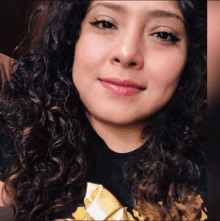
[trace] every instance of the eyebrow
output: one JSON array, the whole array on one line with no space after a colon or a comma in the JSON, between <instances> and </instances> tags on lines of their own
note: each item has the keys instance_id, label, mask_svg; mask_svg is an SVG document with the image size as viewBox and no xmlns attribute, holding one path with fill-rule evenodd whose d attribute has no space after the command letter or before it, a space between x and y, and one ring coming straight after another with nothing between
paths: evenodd
<instances>
[{"instance_id":1,"label":"eyebrow","mask_svg":"<svg viewBox=\"0 0 220 221\"><path fill-rule=\"evenodd\" d=\"M181 21L182 21L185 26L185 22L183 18L178 14L171 12L163 10L157 9L155 10L149 11L148 15L149 14L152 17L157 18L164 17L169 18L171 17L176 18ZM89 13L89 11L95 7L99 6L103 6L114 11L118 13L125 14L128 10L126 6L119 5L111 3L108 3L100 2L92 6L88 9L87 13Z\"/></svg>"}]
</instances>

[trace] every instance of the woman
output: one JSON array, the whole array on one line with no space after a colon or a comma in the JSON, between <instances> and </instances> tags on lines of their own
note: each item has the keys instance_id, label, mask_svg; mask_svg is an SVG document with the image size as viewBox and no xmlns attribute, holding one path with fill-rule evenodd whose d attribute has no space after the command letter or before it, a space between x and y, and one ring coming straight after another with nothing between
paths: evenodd
<instances>
[{"instance_id":1,"label":"woman","mask_svg":"<svg viewBox=\"0 0 220 221\"><path fill-rule=\"evenodd\" d=\"M8 204L15 212L15 220L48 220L70 218L74 219L103 220L197 220L205 219L204 204L202 169L205 164L205 146L203 113L206 90L206 18L205 7L196 1L86 1L63 1L51 12L51 16L43 30L39 48L21 57L17 63L18 67L9 83L5 85L4 99L0 111L0 119L3 126L6 152L5 165L2 181L4 181Z\"/></svg>"}]
</instances>

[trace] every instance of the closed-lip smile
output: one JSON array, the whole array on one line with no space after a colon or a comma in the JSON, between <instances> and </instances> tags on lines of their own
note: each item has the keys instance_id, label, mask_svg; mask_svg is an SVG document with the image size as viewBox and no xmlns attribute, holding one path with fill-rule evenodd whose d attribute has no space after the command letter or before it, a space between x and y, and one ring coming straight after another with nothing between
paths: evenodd
<instances>
[{"instance_id":1,"label":"closed-lip smile","mask_svg":"<svg viewBox=\"0 0 220 221\"><path fill-rule=\"evenodd\" d=\"M103 79L99 79L101 82L102 86L114 94L115 94L122 97L128 97L133 96L139 94L144 90L146 89L141 85L131 80L122 80L115 78L107 78Z\"/></svg>"},{"instance_id":2,"label":"closed-lip smile","mask_svg":"<svg viewBox=\"0 0 220 221\"><path fill-rule=\"evenodd\" d=\"M100 80L105 82L107 83L114 84L119 86L126 87L136 88L140 90L144 90L146 88L141 85L131 80L122 80L115 78L103 78L105 79L100 79Z\"/></svg>"}]
</instances>

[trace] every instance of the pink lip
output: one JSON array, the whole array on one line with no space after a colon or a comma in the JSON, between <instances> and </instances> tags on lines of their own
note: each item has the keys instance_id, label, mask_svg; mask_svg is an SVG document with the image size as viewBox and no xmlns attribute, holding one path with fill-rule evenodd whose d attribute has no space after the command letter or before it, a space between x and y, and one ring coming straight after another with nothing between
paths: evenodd
<instances>
[{"instance_id":1,"label":"pink lip","mask_svg":"<svg viewBox=\"0 0 220 221\"><path fill-rule=\"evenodd\" d=\"M130 80L124 80L122 81L118 79L113 78L109 78L107 79L101 79L101 84L107 89L113 93L124 97L128 96L132 96L138 94L143 90L145 89L144 87Z\"/></svg>"},{"instance_id":2,"label":"pink lip","mask_svg":"<svg viewBox=\"0 0 220 221\"><path fill-rule=\"evenodd\" d=\"M123 81L116 78L105 78L107 79L102 79L100 80L106 82L121 86L126 87L131 87L140 89L144 89L144 87L143 86L136 83L130 80L123 80Z\"/></svg>"}]
</instances>

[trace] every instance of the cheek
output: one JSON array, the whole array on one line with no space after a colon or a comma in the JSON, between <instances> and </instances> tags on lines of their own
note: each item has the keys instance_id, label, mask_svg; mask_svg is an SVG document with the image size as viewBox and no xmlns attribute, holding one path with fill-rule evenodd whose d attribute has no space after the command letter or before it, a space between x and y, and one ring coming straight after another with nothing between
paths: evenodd
<instances>
[{"instance_id":1,"label":"cheek","mask_svg":"<svg viewBox=\"0 0 220 221\"><path fill-rule=\"evenodd\" d=\"M103 45L107 45L102 42L100 44L100 39L89 33L83 33L79 39L76 44L75 51L73 66L72 74L72 78L74 83L76 87L79 91L82 97L86 87L89 91L93 89L94 85L92 84L95 79L96 81L99 71L100 73L100 68L104 63L105 58L104 54L106 53L106 47Z\"/></svg>"},{"instance_id":2,"label":"cheek","mask_svg":"<svg viewBox=\"0 0 220 221\"><path fill-rule=\"evenodd\" d=\"M149 78L151 79L151 83L156 84L160 87L167 87L171 86L176 87L177 83L178 83L183 69L185 64L186 58L186 52L175 49L171 49L173 50L160 51L160 53L156 52L152 52L150 58L145 62L148 62L149 72Z\"/></svg>"},{"instance_id":3,"label":"cheek","mask_svg":"<svg viewBox=\"0 0 220 221\"><path fill-rule=\"evenodd\" d=\"M76 55L78 62L84 62L81 64L85 67L84 68L88 67L91 70L90 68L93 67L98 66L96 65L104 61L105 56L104 55L106 52L106 41L100 41L101 39L96 36L93 35L88 33L89 34L84 34L81 39L77 42L76 53Z\"/></svg>"}]
</instances>

